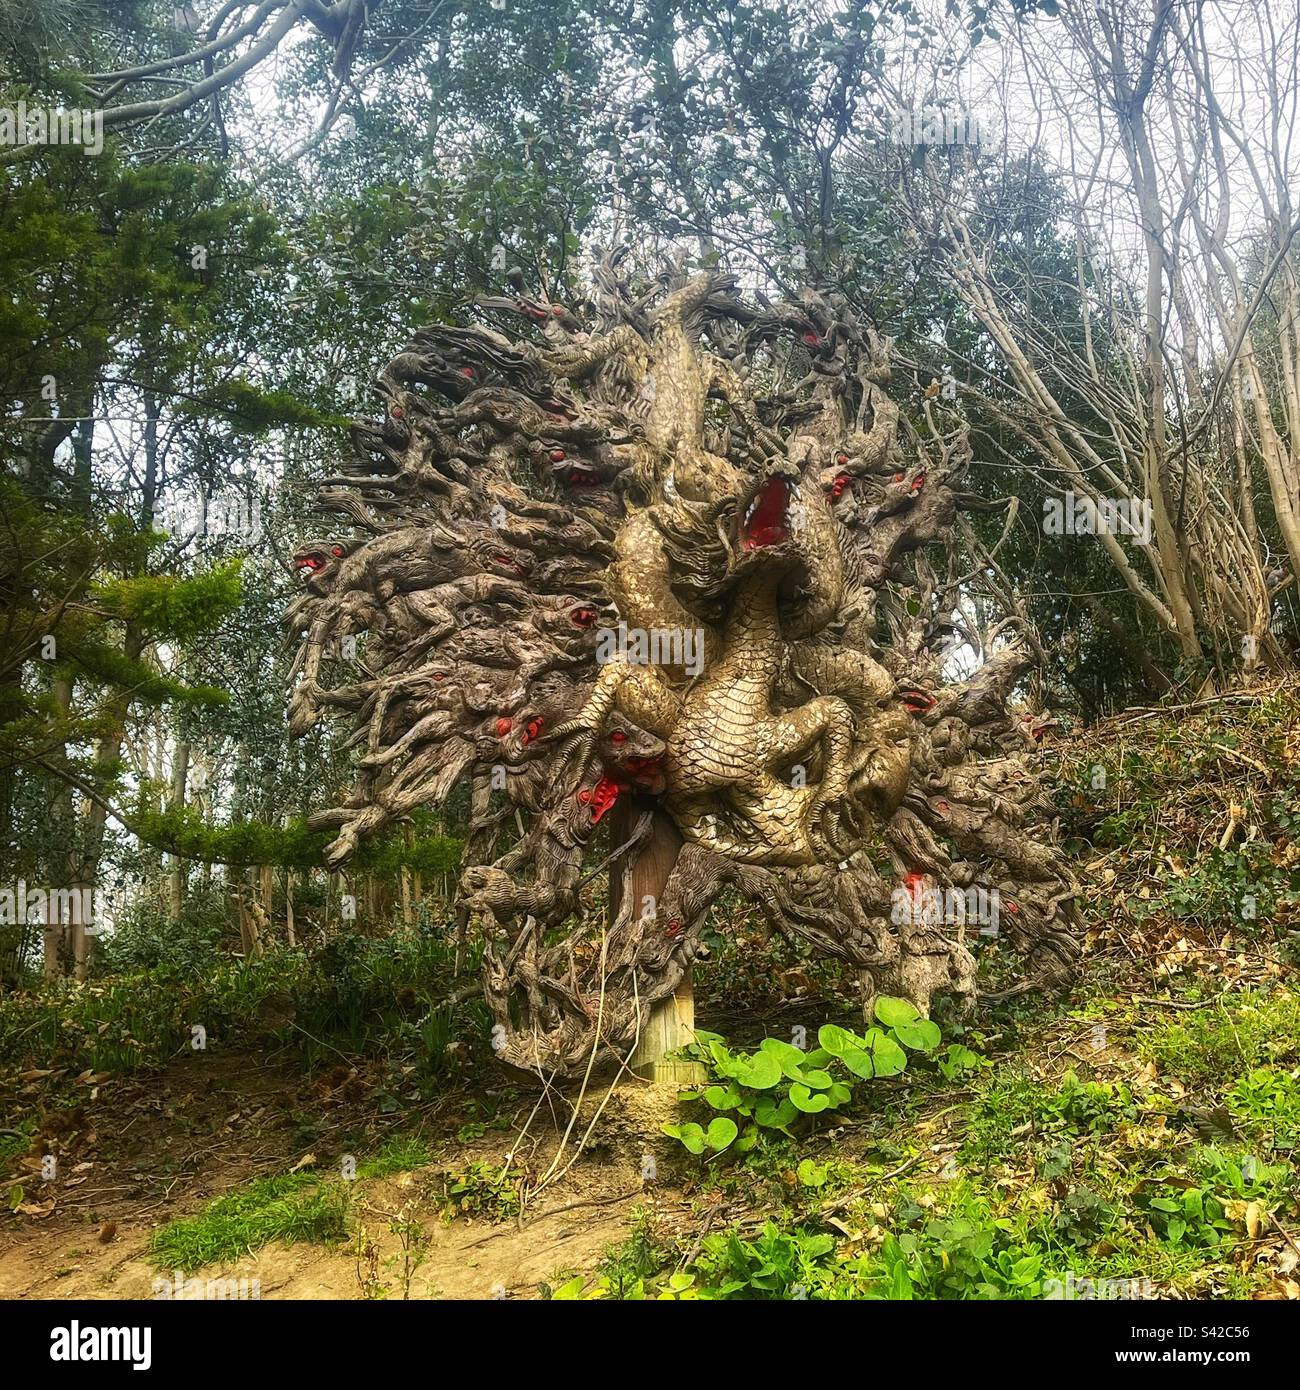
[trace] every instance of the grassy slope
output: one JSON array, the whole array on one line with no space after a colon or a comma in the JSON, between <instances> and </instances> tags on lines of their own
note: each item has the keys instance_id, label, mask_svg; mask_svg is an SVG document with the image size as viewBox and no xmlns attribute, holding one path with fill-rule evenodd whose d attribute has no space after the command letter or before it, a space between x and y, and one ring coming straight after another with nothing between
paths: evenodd
<instances>
[{"instance_id":1,"label":"grassy slope","mask_svg":"<svg viewBox=\"0 0 1300 1390\"><path fill-rule=\"evenodd\" d=\"M1300 697L1283 692L1150 717L1131 715L1063 742L1052 755L1063 825L1077 856L1089 929L1086 974L1068 1000L1020 1000L970 1021L942 1017L946 1042L964 1041L984 1062L947 1078L921 1064L896 1080L863 1084L848 1115L798 1141L779 1139L741 1160L667 1162L632 1236L598 1268L557 1270L548 1287L566 1297L1040 1298L1045 1296L1300 1297L1300 1202L1291 1157L1300 1134L1300 995L1293 970L1300 901ZM217 964L181 992L135 989L125 974L71 998L10 1000L0 1030L8 1062L63 1069L22 1087L72 1086L77 1066L146 1071L186 1047L189 1020L196 1015L283 1043L302 1030L284 1025L285 1001L328 1062L343 1050L389 1081L375 1087L379 1119L429 1096L453 1101L443 1064L446 1025L426 1037L419 1012L441 993L424 937L369 944L355 961L240 968ZM189 1269L274 1239L336 1241L352 1223L338 1184L302 1173L258 1180L155 1232L151 1259ZM436 1214L507 1220L490 1161L471 1163L437 1191ZM773 985L772 945L765 950L722 949L704 989L735 1004ZM357 1173L373 1180L426 1165L427 1141L464 1149L463 1104L450 1104L446 1133L390 1139ZM785 1022L824 1022L826 971L795 960L775 989L808 988ZM29 1135L10 1130L0 1160L16 1163ZM483 1047L474 1043L473 1075L494 1078ZM386 1049L372 1047L376 1019L384 1020Z\"/></svg>"},{"instance_id":2,"label":"grassy slope","mask_svg":"<svg viewBox=\"0 0 1300 1390\"><path fill-rule=\"evenodd\" d=\"M731 1297L1300 1297L1300 1193L1291 1159L1300 1136L1300 1001L1293 964L1300 923L1300 697L1285 690L1264 699L1222 701L1171 714L1128 716L1068 741L1055 754L1063 825L1079 856L1089 934L1087 973L1068 1001L1021 1001L994 1013L963 1038L987 1063L952 1083L935 1076L864 1097L841 1129L793 1144L784 1140L740 1164L715 1163L699 1171L695 1212L725 1214L703 1238L648 1208L642 1231L595 1276L565 1287L563 1297L692 1296L729 1289Z\"/></svg>"}]
</instances>

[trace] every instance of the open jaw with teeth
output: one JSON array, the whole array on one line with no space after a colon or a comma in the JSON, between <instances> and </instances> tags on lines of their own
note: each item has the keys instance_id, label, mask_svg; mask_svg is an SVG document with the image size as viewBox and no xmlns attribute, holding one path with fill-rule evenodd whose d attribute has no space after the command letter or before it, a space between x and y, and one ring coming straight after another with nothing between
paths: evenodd
<instances>
[{"instance_id":1,"label":"open jaw with teeth","mask_svg":"<svg viewBox=\"0 0 1300 1390\"><path fill-rule=\"evenodd\" d=\"M741 530L742 549L746 552L781 544L791 538L790 507L794 490L790 481L781 477L772 477L760 486L745 512Z\"/></svg>"}]
</instances>

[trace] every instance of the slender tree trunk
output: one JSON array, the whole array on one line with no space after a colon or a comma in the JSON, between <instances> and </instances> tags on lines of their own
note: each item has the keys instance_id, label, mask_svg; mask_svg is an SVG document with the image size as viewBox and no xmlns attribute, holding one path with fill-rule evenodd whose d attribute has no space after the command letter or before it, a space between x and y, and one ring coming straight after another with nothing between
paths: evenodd
<instances>
[{"instance_id":1,"label":"slender tree trunk","mask_svg":"<svg viewBox=\"0 0 1300 1390\"><path fill-rule=\"evenodd\" d=\"M169 800L169 810L173 812L184 810L191 748L189 741L182 739L176 743L173 761ZM168 877L168 917L171 922L179 923L184 904L185 875L184 861L180 856L170 856L170 865Z\"/></svg>"}]
</instances>

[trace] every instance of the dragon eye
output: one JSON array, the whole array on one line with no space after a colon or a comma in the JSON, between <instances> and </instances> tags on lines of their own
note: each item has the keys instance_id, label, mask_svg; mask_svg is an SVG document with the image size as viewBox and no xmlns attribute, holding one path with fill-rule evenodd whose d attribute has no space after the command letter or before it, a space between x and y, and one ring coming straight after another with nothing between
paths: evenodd
<instances>
[{"instance_id":1,"label":"dragon eye","mask_svg":"<svg viewBox=\"0 0 1300 1390\"><path fill-rule=\"evenodd\" d=\"M610 736L611 743L617 746L627 743L627 735L620 731L615 731Z\"/></svg>"},{"instance_id":2,"label":"dragon eye","mask_svg":"<svg viewBox=\"0 0 1300 1390\"><path fill-rule=\"evenodd\" d=\"M342 546L337 545L332 547L331 548L331 554L337 557L343 556L344 550Z\"/></svg>"},{"instance_id":3,"label":"dragon eye","mask_svg":"<svg viewBox=\"0 0 1300 1390\"><path fill-rule=\"evenodd\" d=\"M550 460L557 463L565 460L567 456L566 452L560 448L555 448L550 451Z\"/></svg>"}]
</instances>

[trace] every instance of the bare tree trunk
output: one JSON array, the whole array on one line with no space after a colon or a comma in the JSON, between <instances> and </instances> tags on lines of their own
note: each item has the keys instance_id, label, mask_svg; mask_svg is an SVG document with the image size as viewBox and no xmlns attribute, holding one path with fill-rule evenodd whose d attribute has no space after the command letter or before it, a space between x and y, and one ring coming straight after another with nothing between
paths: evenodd
<instances>
[{"instance_id":1,"label":"bare tree trunk","mask_svg":"<svg viewBox=\"0 0 1300 1390\"><path fill-rule=\"evenodd\" d=\"M65 954L69 944L66 926L47 910L43 928L43 976L46 981L58 980L64 974ZM55 823L60 826L67 843L64 859L66 879L74 876L78 829L74 793L70 784L64 784L59 787L53 810ZM66 718L70 712L73 695L73 682L61 677L53 682L52 695L61 717ZM56 755L61 758L64 754L66 745L60 745Z\"/></svg>"},{"instance_id":2,"label":"bare tree trunk","mask_svg":"<svg viewBox=\"0 0 1300 1390\"><path fill-rule=\"evenodd\" d=\"M169 810L173 812L184 810L191 748L189 741L182 739L177 742L174 754L169 800ZM172 856L168 877L168 917L171 922L179 923L184 906L185 870L184 860L179 856Z\"/></svg>"}]
</instances>

